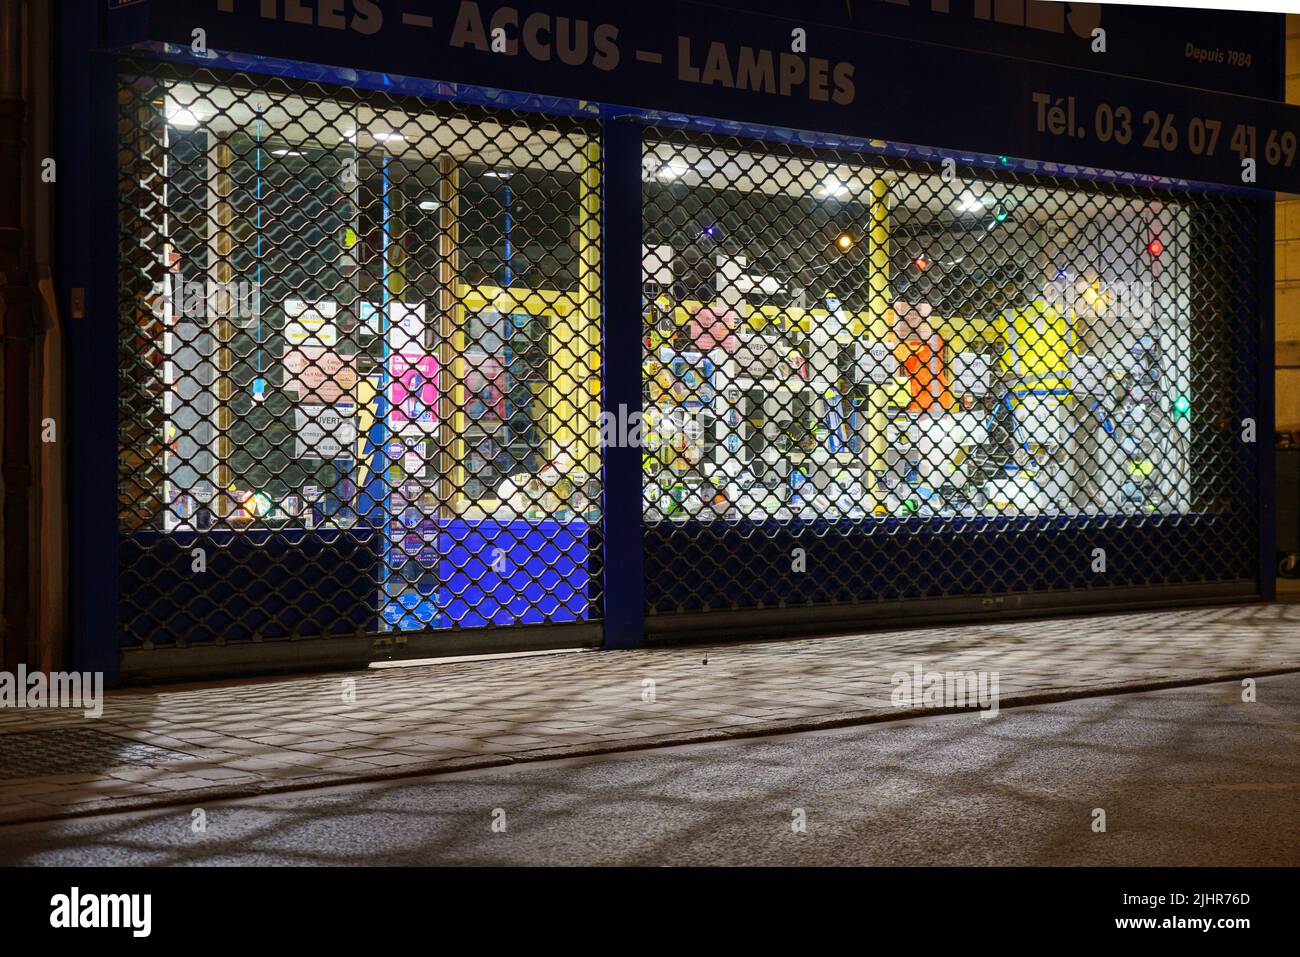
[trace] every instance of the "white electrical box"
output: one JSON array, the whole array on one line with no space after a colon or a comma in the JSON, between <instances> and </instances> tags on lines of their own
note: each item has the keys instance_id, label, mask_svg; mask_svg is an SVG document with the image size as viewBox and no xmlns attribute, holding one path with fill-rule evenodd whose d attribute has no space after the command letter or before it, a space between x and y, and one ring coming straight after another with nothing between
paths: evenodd
<instances>
[{"instance_id":1,"label":"white electrical box","mask_svg":"<svg viewBox=\"0 0 1300 957\"><path fill-rule=\"evenodd\" d=\"M892 380L897 364L891 348L887 343L879 341L861 341L856 344L857 353L854 367L855 381L859 383L870 383L876 385L884 385Z\"/></svg>"},{"instance_id":2,"label":"white electrical box","mask_svg":"<svg viewBox=\"0 0 1300 957\"><path fill-rule=\"evenodd\" d=\"M973 396L983 396L988 394L990 386L991 362L986 354L974 352L961 352L953 355L950 365L952 377L952 391Z\"/></svg>"}]
</instances>

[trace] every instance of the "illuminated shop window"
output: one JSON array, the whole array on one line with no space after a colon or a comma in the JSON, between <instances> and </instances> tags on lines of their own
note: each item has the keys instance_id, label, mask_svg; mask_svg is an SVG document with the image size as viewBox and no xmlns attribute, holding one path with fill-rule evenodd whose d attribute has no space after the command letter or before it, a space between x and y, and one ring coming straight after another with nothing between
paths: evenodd
<instances>
[{"instance_id":1,"label":"illuminated shop window","mask_svg":"<svg viewBox=\"0 0 1300 957\"><path fill-rule=\"evenodd\" d=\"M647 522L876 522L948 518L1074 516L1177 516L1212 502L1226 483L1223 438L1211 433L1211 404L1223 401L1222 355L1213 341L1221 295L1204 266L1194 282L1194 261L1216 242L1213 217L1197 218L1194 200L1039 176L970 173L947 183L937 165L661 131L647 136L644 161L644 368L647 435L644 512Z\"/></svg>"},{"instance_id":2,"label":"illuminated shop window","mask_svg":"<svg viewBox=\"0 0 1300 957\"><path fill-rule=\"evenodd\" d=\"M121 97L122 291L120 515L123 534L148 547L153 532L228 548L233 534L259 548L268 534L307 533L327 543L343 532L377 558L375 610L391 628L456 627L579 620L588 616L596 593L587 573L589 528L599 520L599 151L584 122L152 64L124 74Z\"/></svg>"}]
</instances>

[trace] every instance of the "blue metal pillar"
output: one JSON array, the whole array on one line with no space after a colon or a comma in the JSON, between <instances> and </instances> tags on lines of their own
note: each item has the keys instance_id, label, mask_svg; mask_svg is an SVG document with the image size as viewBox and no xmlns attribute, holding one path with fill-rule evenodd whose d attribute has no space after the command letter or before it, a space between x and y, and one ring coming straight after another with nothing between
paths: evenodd
<instances>
[{"instance_id":1,"label":"blue metal pillar","mask_svg":"<svg viewBox=\"0 0 1300 957\"><path fill-rule=\"evenodd\" d=\"M642 185L641 181L642 127L634 121L607 120L604 125L602 156L603 237L602 386L602 412L618 423L628 423L642 409ZM605 648L633 648L644 644L644 599L642 517L642 449L615 443L603 447L604 595ZM629 426L617 430L616 435L631 431Z\"/></svg>"},{"instance_id":2,"label":"blue metal pillar","mask_svg":"<svg viewBox=\"0 0 1300 957\"><path fill-rule=\"evenodd\" d=\"M115 683L119 667L118 602L118 475L117 368L119 307L116 282L118 230L117 215L117 89L115 55L105 51L100 32L103 5L92 0L69 0L62 7L58 25L58 92L56 224L58 303L67 327L68 424L59 430L69 443L69 586L72 668L104 673L107 683ZM78 318L73 309L74 290L84 290L84 315Z\"/></svg>"}]
</instances>

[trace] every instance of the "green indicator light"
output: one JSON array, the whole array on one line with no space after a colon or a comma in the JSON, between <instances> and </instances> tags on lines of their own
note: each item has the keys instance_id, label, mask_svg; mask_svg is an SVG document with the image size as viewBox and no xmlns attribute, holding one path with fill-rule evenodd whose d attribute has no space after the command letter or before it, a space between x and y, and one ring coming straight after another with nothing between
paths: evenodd
<instances>
[{"instance_id":1,"label":"green indicator light","mask_svg":"<svg viewBox=\"0 0 1300 957\"><path fill-rule=\"evenodd\" d=\"M1184 417L1189 414L1191 407L1190 400L1185 396L1176 396L1174 404L1174 411L1177 417Z\"/></svg>"}]
</instances>

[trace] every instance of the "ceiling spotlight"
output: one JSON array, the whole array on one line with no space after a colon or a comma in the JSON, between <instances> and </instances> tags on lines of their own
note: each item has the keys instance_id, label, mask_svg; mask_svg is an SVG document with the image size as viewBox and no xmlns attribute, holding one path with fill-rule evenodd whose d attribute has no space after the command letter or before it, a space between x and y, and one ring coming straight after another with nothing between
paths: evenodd
<instances>
[{"instance_id":1,"label":"ceiling spotlight","mask_svg":"<svg viewBox=\"0 0 1300 957\"><path fill-rule=\"evenodd\" d=\"M439 201L432 199L426 199L419 202L419 209L428 212L438 209L440 205Z\"/></svg>"},{"instance_id":2,"label":"ceiling spotlight","mask_svg":"<svg viewBox=\"0 0 1300 957\"><path fill-rule=\"evenodd\" d=\"M185 128L197 127L201 121L195 112L188 108L175 103L169 103L166 108L166 116L168 124L176 127Z\"/></svg>"},{"instance_id":3,"label":"ceiling spotlight","mask_svg":"<svg viewBox=\"0 0 1300 957\"><path fill-rule=\"evenodd\" d=\"M848 195L849 189L846 185L833 178L828 178L821 186L822 195L827 198L842 198Z\"/></svg>"},{"instance_id":4,"label":"ceiling spotlight","mask_svg":"<svg viewBox=\"0 0 1300 957\"><path fill-rule=\"evenodd\" d=\"M842 251L847 251L853 247L855 240L853 236L848 232L842 232L836 237L835 244Z\"/></svg>"},{"instance_id":5,"label":"ceiling spotlight","mask_svg":"<svg viewBox=\"0 0 1300 957\"><path fill-rule=\"evenodd\" d=\"M300 157L304 155L302 152L295 150L284 148L272 150L272 155L279 157Z\"/></svg>"},{"instance_id":6,"label":"ceiling spotlight","mask_svg":"<svg viewBox=\"0 0 1300 957\"><path fill-rule=\"evenodd\" d=\"M958 206L959 212L968 213L983 210L985 203L983 199L975 197L971 192L964 193Z\"/></svg>"},{"instance_id":7,"label":"ceiling spotlight","mask_svg":"<svg viewBox=\"0 0 1300 957\"><path fill-rule=\"evenodd\" d=\"M381 132L372 134L374 139L381 142L387 142L394 141L398 142L405 141L405 138L400 132Z\"/></svg>"}]
</instances>

